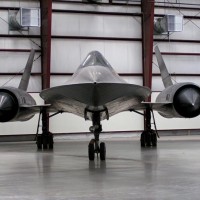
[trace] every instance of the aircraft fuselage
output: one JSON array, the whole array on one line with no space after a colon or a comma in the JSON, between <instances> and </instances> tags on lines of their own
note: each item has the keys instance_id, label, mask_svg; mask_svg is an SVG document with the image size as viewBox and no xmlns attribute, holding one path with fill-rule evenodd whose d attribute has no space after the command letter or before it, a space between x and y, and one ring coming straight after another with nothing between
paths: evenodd
<instances>
[{"instance_id":1,"label":"aircraft fuselage","mask_svg":"<svg viewBox=\"0 0 200 200\"><path fill-rule=\"evenodd\" d=\"M99 52L93 51L88 56L80 66L71 78L66 85L59 86L50 88L45 90L41 92L41 96L46 102L51 104L56 110L73 113L86 119L91 119L90 113L97 112L102 112L101 116L101 120L114 115L118 113L140 105L143 100L144 102L150 94L150 89L142 86L127 83L119 76L105 59Z\"/></svg>"}]
</instances>

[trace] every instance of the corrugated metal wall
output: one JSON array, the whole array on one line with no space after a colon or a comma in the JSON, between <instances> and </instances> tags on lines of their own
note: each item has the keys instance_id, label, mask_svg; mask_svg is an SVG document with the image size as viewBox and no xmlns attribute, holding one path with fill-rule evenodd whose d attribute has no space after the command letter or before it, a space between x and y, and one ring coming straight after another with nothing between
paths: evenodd
<instances>
[{"instance_id":1,"label":"corrugated metal wall","mask_svg":"<svg viewBox=\"0 0 200 200\"><path fill-rule=\"evenodd\" d=\"M99 4L90 4L77 1L58 1L54 0L52 6L52 26L51 49L51 70L50 85L53 86L64 84L91 50L98 50L103 54L117 72L126 80L131 83L143 85L142 58L142 19L141 6L139 1L122 2L114 1L112 5L105 1ZM188 5L188 1L179 1L180 5L175 1L171 1L155 4L155 17L160 17L166 14L179 14L184 15L184 27L183 32L174 33L169 35L158 36L154 36L154 45L158 44L163 55L169 70L173 77L177 82L188 81L192 81L200 85L200 46L199 42L200 36L199 31L200 23L199 10L200 6L198 0L189 2L194 5ZM41 43L40 28L30 28L29 32L24 32L24 37L17 32L9 31L8 26L8 11L23 7L40 7L39 1L24 1L11 0L9 1L0 1L0 85L4 84L9 80L8 85L17 86L21 77L19 75L12 79L13 75L22 70L29 54L27 50L31 48L37 49L36 58L41 54ZM103 131L123 131L142 130L144 127L143 117L133 113L126 112L113 117L108 121L103 122ZM56 133L87 132L91 122L86 122L82 119L76 116L69 114L63 114L55 117L50 120L50 131ZM34 134L36 131L38 114L36 117L28 122L0 124L0 128L3 134ZM188 120L171 120L165 119L156 114L157 125L159 129L187 129L200 128L199 122L199 118ZM36 99L39 103L43 103L38 94L41 90L41 57L34 62L33 73L28 90ZM155 56L153 56L152 101L163 88Z\"/></svg>"}]
</instances>

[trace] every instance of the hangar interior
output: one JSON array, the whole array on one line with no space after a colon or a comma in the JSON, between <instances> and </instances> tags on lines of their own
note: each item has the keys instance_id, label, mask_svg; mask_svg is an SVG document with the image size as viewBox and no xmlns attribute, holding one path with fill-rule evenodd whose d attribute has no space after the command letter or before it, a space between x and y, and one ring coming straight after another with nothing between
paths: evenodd
<instances>
[{"instance_id":1,"label":"hangar interior","mask_svg":"<svg viewBox=\"0 0 200 200\"><path fill-rule=\"evenodd\" d=\"M36 50L35 58L28 90L29 93L34 97L38 104L44 104L43 100L39 96L39 92L43 89L64 84L75 71L90 51L96 50L102 53L117 73L125 80L130 83L147 86L152 89L151 101L154 101L159 92L164 89L154 52L154 47L158 45L174 82L193 82L200 86L200 65L199 34L200 24L199 9L200 5L198 0L193 0L189 2L185 0L176 0L144 1L134 0L126 1L110 0L92 1L58 0L0 0L0 7L0 83L1 87L7 85L16 87L19 83L23 70L31 48ZM111 118L107 121L102 122L104 132L112 133L117 132L129 133L132 132L141 132L144 128L144 117L131 112L123 112ZM89 133L88 128L92 123L69 113L63 113L50 119L49 124L49 130L54 133ZM155 118L158 130L161 134L169 130L175 133L184 133L189 134L198 132L200 126L198 117L191 119L165 119L155 112ZM22 122L0 123L1 135L35 135L37 128L38 114L34 118L26 122ZM159 19L164 19L168 16L178 17L173 21L174 25L181 26L181 30L173 30L161 33ZM30 9L29 17L34 17L29 22L34 24L26 26L21 24L23 19L22 14L22 9Z\"/></svg>"},{"instance_id":2,"label":"hangar interior","mask_svg":"<svg viewBox=\"0 0 200 200\"><path fill-rule=\"evenodd\" d=\"M45 88L65 84L90 51L96 50L102 53L117 73L128 82L151 88L152 92L151 99L154 102L158 93L164 89L154 51L155 45L159 47L174 82L186 82L191 81L200 86L200 50L199 46L200 12L200 4L198 0L89 0L0 0L0 86L11 86L18 87L29 53L32 48L36 50L28 91L39 104L45 104L38 94ZM29 200L47 199L52 200L105 200L133 200L180 200L199 200L200 193L199 189L200 181L199 169L200 165L199 149L200 139L199 135L187 135L192 134L199 134L200 125L198 117L190 119L165 119L155 112L155 118L159 134L172 133L177 136L160 137L158 148L151 147L141 148L138 137L127 137L132 133L140 133L144 130L145 124L144 117L132 112L124 112L112 117L107 121L103 121L103 131L113 136L121 132L128 138L104 138L107 143L106 161L97 157L92 161L87 158L88 143L82 136L88 137L90 122L69 113L64 113L51 118L49 122L49 130L56 135L62 134L81 137L79 140L64 140L62 136L55 143L55 148L51 151L37 151L33 141L20 142L2 142L4 135L6 141L12 136L14 141L20 136L20 140L26 140L35 137L39 115L26 122L16 122L0 123L0 159L0 199ZM188 136L179 136L184 133ZM172 17L172 22L168 21Z\"/></svg>"}]
</instances>

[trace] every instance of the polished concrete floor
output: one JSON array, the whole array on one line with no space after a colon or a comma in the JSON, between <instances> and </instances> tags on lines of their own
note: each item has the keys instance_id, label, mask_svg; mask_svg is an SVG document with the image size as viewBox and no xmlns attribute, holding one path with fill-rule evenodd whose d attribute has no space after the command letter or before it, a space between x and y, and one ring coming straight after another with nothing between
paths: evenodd
<instances>
[{"instance_id":1,"label":"polished concrete floor","mask_svg":"<svg viewBox=\"0 0 200 200\"><path fill-rule=\"evenodd\" d=\"M182 137L165 137L159 140L157 149L153 148L144 149L140 149L139 138L132 138L113 141L110 140L106 141L107 147L107 159L105 163L97 159L93 162L89 162L87 156L87 141L73 141L57 140L55 144L55 149L51 152L38 152L34 143L30 142L16 143L0 143L0 200L8 200L12 199L23 200L62 200L66 199L73 200L134 200L200 200L200 137L194 136L186 136Z\"/></svg>"}]
</instances>

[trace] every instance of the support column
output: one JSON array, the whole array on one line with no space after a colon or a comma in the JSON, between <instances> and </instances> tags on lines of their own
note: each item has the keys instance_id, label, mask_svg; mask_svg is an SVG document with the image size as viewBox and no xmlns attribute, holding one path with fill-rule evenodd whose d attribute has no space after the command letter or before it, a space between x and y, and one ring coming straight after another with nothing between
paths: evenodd
<instances>
[{"instance_id":1,"label":"support column","mask_svg":"<svg viewBox=\"0 0 200 200\"><path fill-rule=\"evenodd\" d=\"M50 87L50 67L51 49L51 33L52 15L52 0L40 0L41 12L41 45L42 51L41 56L42 62L42 89L45 89ZM47 129L45 130L49 131L49 123L48 114L46 113L42 115L42 121L45 121L45 124L43 124Z\"/></svg>"},{"instance_id":2,"label":"support column","mask_svg":"<svg viewBox=\"0 0 200 200\"><path fill-rule=\"evenodd\" d=\"M154 0L143 0L141 1L142 17L142 52L143 58L142 56L143 62L143 86L149 87L151 90L152 84L152 70L153 42L154 22ZM146 131L147 127L147 126L149 122L150 118L148 111L146 111L144 117L144 125ZM146 100L149 101L151 100L151 97L150 97Z\"/></svg>"}]
</instances>

